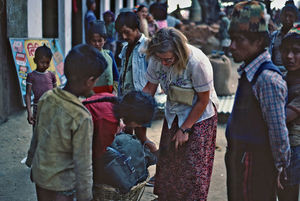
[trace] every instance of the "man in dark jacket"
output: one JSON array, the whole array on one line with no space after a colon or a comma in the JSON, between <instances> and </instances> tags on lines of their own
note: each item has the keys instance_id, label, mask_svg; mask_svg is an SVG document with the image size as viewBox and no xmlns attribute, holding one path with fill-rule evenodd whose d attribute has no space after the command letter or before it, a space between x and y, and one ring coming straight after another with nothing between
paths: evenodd
<instances>
[{"instance_id":1,"label":"man in dark jacket","mask_svg":"<svg viewBox=\"0 0 300 201\"><path fill-rule=\"evenodd\" d=\"M240 77L233 110L231 114L227 125L226 134L228 145L225 157L227 172L228 201L243 201L247 200L264 201L276 201L276 187L281 186L279 178L284 169L288 166L290 155L290 148L287 129L285 122L285 99L287 95L287 86L280 73L279 69L272 63L270 55L266 48L269 44L268 26L265 16L265 5L257 1L244 1L235 5L232 15L229 31L231 40L230 51L235 62L244 62L238 70Z\"/></svg>"}]
</instances>

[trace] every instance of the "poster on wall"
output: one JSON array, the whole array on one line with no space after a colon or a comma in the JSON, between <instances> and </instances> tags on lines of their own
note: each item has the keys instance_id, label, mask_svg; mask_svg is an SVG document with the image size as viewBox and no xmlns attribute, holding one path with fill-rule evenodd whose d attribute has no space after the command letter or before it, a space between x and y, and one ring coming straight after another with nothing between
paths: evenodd
<instances>
[{"instance_id":1,"label":"poster on wall","mask_svg":"<svg viewBox=\"0 0 300 201\"><path fill-rule=\"evenodd\" d=\"M35 70L36 69L36 65L33 60L35 51L39 46L43 46L44 44L50 48L52 52L53 56L50 63L48 70L52 72L56 75L57 81L57 86L62 87L66 82L66 78L64 75L64 69L63 71L64 66L63 61L64 63L64 57L58 39L40 39L18 38L9 38L13 57L15 64L17 74L22 98L23 105L25 106L26 82L27 74ZM31 98L33 99L33 95Z\"/></svg>"}]
</instances>

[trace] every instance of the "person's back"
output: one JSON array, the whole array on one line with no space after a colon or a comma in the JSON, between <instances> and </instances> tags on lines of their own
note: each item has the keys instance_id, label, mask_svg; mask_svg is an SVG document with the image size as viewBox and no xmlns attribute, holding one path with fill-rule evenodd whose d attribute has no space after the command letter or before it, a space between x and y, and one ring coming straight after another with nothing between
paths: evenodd
<instances>
[{"instance_id":1,"label":"person's back","mask_svg":"<svg viewBox=\"0 0 300 201\"><path fill-rule=\"evenodd\" d=\"M140 127L144 123L148 123L152 120L156 104L153 98L139 91L132 91L122 96L124 97L119 98L109 93L102 93L96 94L90 97L83 101L83 103L90 112L92 116L94 125L93 153L93 159L96 160L100 158L106 150L106 149L112 143L116 133L121 132L125 125L124 122L130 126L131 124L135 127ZM141 116L140 111L142 110L148 113Z\"/></svg>"},{"instance_id":2,"label":"person's back","mask_svg":"<svg viewBox=\"0 0 300 201\"><path fill-rule=\"evenodd\" d=\"M67 83L63 89L57 88L46 93L40 100L38 106L37 122L33 137L37 139L37 144L34 148L34 156L32 164L32 179L36 185L38 201L50 200L58 200L62 198L66 200L73 200L76 192L76 197L78 201L87 201L92 199L92 151L91 153L93 127L91 115L78 98L80 96L88 96L94 85L97 79L103 72L107 64L102 55L94 48L87 45L78 45L71 50L65 60L64 70L67 78Z\"/></svg>"}]
</instances>

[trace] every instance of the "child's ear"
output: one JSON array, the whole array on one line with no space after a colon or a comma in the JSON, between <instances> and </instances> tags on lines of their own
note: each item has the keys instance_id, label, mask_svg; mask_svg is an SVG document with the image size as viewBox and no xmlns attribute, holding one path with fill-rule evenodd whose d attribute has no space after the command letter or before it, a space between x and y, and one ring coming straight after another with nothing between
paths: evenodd
<instances>
[{"instance_id":1,"label":"child's ear","mask_svg":"<svg viewBox=\"0 0 300 201\"><path fill-rule=\"evenodd\" d=\"M33 60L35 64L37 64L37 60L35 56L33 59Z\"/></svg>"}]
</instances>

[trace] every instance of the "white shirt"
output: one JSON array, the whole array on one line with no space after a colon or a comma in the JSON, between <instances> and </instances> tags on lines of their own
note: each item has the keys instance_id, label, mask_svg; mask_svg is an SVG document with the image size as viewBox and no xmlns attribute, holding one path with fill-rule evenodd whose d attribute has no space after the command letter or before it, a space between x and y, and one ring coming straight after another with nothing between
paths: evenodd
<instances>
[{"instance_id":1,"label":"white shirt","mask_svg":"<svg viewBox=\"0 0 300 201\"><path fill-rule=\"evenodd\" d=\"M171 83L172 84L180 87L189 88L193 88L197 92L201 92L210 91L210 99L208 104L206 108L201 116L196 123L207 119L215 115L214 106L218 108L218 99L214 88L213 79L213 72L211 64L207 56L199 49L193 46L189 45L190 53L186 69L180 74L176 73L173 66L169 67L163 66L160 61L154 57L150 57L146 75L146 79L150 82L154 84L160 84L165 93L168 94L168 90ZM197 100L196 92L193 99L193 106L178 103L167 100L165 111L165 117L168 123L168 127L170 128L177 114L178 117L178 126L180 127L184 122L187 118Z\"/></svg>"}]
</instances>

